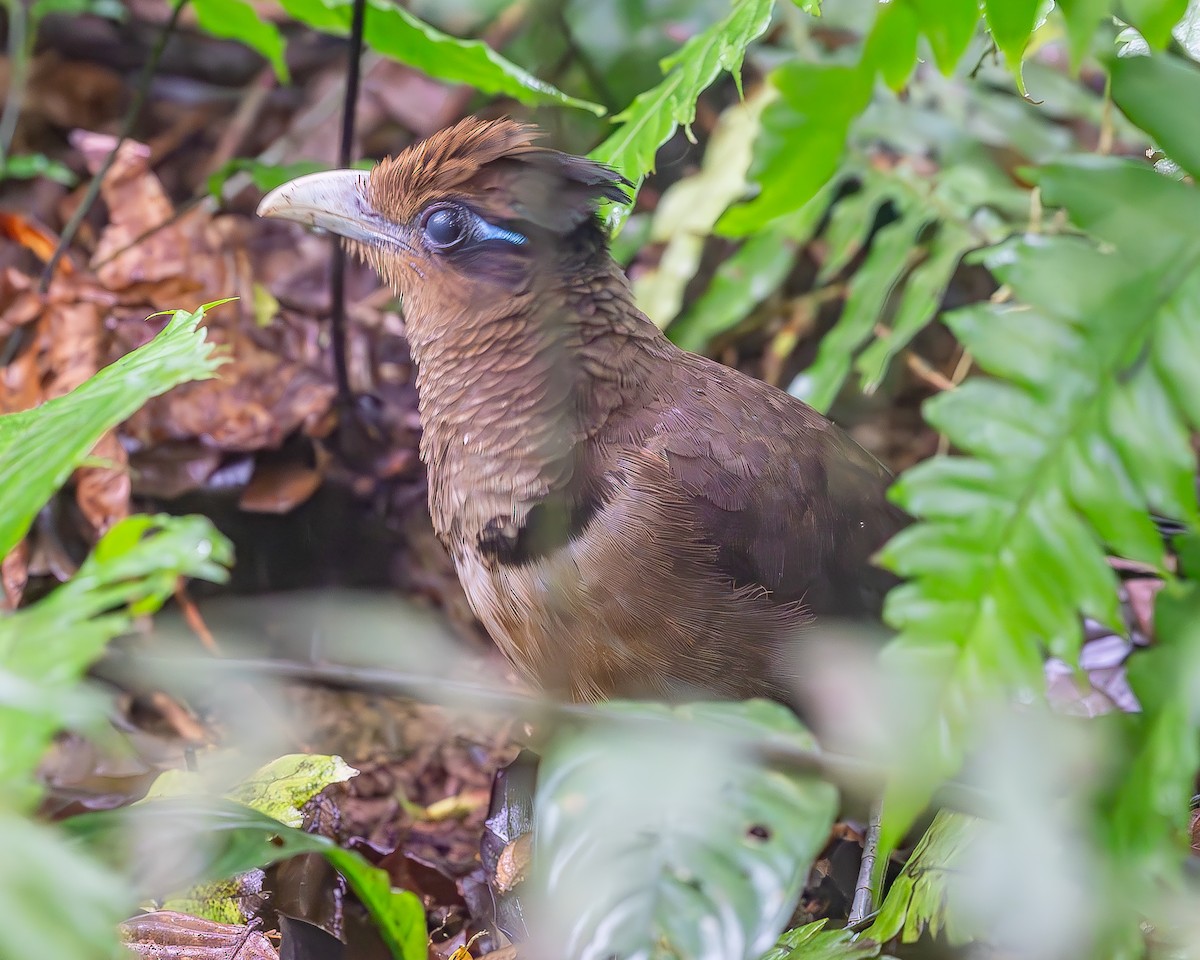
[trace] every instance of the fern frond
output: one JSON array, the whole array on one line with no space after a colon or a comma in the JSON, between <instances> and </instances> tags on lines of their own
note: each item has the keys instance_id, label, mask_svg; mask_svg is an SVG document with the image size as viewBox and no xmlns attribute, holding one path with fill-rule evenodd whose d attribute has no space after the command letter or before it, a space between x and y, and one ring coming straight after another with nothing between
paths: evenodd
<instances>
[{"instance_id":1,"label":"fern frond","mask_svg":"<svg viewBox=\"0 0 1200 960\"><path fill-rule=\"evenodd\" d=\"M900 632L885 656L903 670L921 669L936 693L924 700L924 715L912 717L905 747L924 762L902 765L885 802L884 844L896 841L940 779L959 767L977 704L1001 692L1040 695L1044 652L1075 661L1082 638L1080 613L1118 626L1117 586L1105 549L1163 567L1164 551L1148 513L1153 510L1195 525L1198 514L1189 430L1200 424L1200 240L1200 197L1194 189L1133 162L1090 157L1045 168L1036 175L1048 205L1061 206L1089 236L1027 236L988 250L983 261L1015 294L1011 304L988 304L958 311L946 321L987 374L926 403L925 414L965 455L935 459L909 470L894 487L894 498L920 521L894 539L882 553L883 563L909 579L889 597L885 617Z\"/></svg>"}]
</instances>

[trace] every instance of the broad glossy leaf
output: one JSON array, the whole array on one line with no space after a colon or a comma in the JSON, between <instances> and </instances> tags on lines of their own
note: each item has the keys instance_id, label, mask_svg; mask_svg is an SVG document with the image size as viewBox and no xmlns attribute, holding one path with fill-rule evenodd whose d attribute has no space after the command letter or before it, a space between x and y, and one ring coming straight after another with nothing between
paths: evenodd
<instances>
[{"instance_id":1,"label":"broad glossy leaf","mask_svg":"<svg viewBox=\"0 0 1200 960\"><path fill-rule=\"evenodd\" d=\"M978 0L909 0L918 16L922 31L928 39L938 67L945 74L949 74L957 64L975 32L980 16ZM1012 0L1020 3L1024 0Z\"/></svg>"},{"instance_id":2,"label":"broad glossy leaf","mask_svg":"<svg viewBox=\"0 0 1200 960\"><path fill-rule=\"evenodd\" d=\"M1127 20L1134 25L1152 48L1161 48L1167 45L1171 37L1171 30L1183 17L1187 9L1188 0L1122 0L1122 11Z\"/></svg>"},{"instance_id":3,"label":"broad glossy leaf","mask_svg":"<svg viewBox=\"0 0 1200 960\"><path fill-rule=\"evenodd\" d=\"M1020 90L1024 95L1025 87L1022 77L1022 58L1036 22L1041 0L985 0L984 6L987 24L998 47L1005 57L1009 67L1017 81Z\"/></svg>"},{"instance_id":4,"label":"broad glossy leaf","mask_svg":"<svg viewBox=\"0 0 1200 960\"><path fill-rule=\"evenodd\" d=\"M278 78L286 83L290 77L284 57L284 38L275 24L261 16L247 0L192 0L191 7L202 30L216 37L238 41L260 53L272 66Z\"/></svg>"},{"instance_id":5,"label":"broad glossy leaf","mask_svg":"<svg viewBox=\"0 0 1200 960\"><path fill-rule=\"evenodd\" d=\"M56 960L88 960L117 956L117 923L134 907L135 899L121 877L86 855L53 829L0 808L0 847L5 851L0 863L0 895L5 905L5 921L0 926L0 956L7 958L52 957Z\"/></svg>"},{"instance_id":6,"label":"broad glossy leaf","mask_svg":"<svg viewBox=\"0 0 1200 960\"><path fill-rule=\"evenodd\" d=\"M1134 283L1146 263L1165 271L1200 248L1200 236L1194 228L1200 220L1200 197L1195 188L1159 174L1146 164L1108 157L1086 156L1042 167L1033 175L1048 206L1065 206L1075 224L1121 251L1108 265L1095 271L1106 283L1081 285L1082 289L1059 283L1062 295L1086 297L1091 304L1084 315L1102 311L1109 302L1103 293L1113 272L1120 271Z\"/></svg>"},{"instance_id":7,"label":"broad glossy leaf","mask_svg":"<svg viewBox=\"0 0 1200 960\"><path fill-rule=\"evenodd\" d=\"M0 416L0 557L5 555L23 538L38 511L84 459L104 433L136 412L146 401L186 381L211 377L218 366L198 325L210 303L191 314L179 310L155 339L111 364L66 395L51 400L34 409Z\"/></svg>"},{"instance_id":8,"label":"broad glossy leaf","mask_svg":"<svg viewBox=\"0 0 1200 960\"><path fill-rule=\"evenodd\" d=\"M698 704L674 709L648 704L607 703L603 708L621 722L618 726L597 725L559 735L544 755L538 783L536 853L543 907L537 925L563 960L588 956L721 958L757 958L772 945L790 917L812 859L824 843L837 805L834 789L816 779L763 769L749 757L743 738L774 740L810 750L814 741L786 708L760 700L741 704ZM639 722L632 737L628 723Z\"/></svg>"},{"instance_id":9,"label":"broad glossy leaf","mask_svg":"<svg viewBox=\"0 0 1200 960\"><path fill-rule=\"evenodd\" d=\"M758 195L749 203L729 209L718 225L718 232L736 236L750 234L771 220L800 208L815 196L838 168L850 122L865 109L870 99L874 71L868 68L817 65L797 62L781 67L771 75L771 81L783 95L764 110L759 138L749 176L760 187Z\"/></svg>"},{"instance_id":10,"label":"broad glossy leaf","mask_svg":"<svg viewBox=\"0 0 1200 960\"><path fill-rule=\"evenodd\" d=\"M774 0L733 0L731 12L722 20L689 39L679 51L661 62L665 78L656 86L638 95L615 119L621 126L590 153L591 158L612 166L637 184L654 169L656 152L673 134L679 125L687 127L694 121L697 97L723 72L732 73L740 88L740 71L747 47L765 31L770 22ZM611 211L610 226L619 228L628 208L620 207Z\"/></svg>"},{"instance_id":11,"label":"broad glossy leaf","mask_svg":"<svg viewBox=\"0 0 1200 960\"><path fill-rule=\"evenodd\" d=\"M1112 99L1130 119L1148 133L1165 153L1194 177L1200 175L1200 112L1190 108L1200 100L1200 68L1193 62L1183 60L1164 53L1149 56L1114 58L1109 63Z\"/></svg>"},{"instance_id":12,"label":"broad glossy leaf","mask_svg":"<svg viewBox=\"0 0 1200 960\"><path fill-rule=\"evenodd\" d=\"M1062 358L1082 357L1086 350L1086 341L1080 332L1068 324L1057 322L1024 304L999 305L980 303L954 311L951 323L955 335L983 368L1036 394L1046 385L1069 373L1064 374Z\"/></svg>"},{"instance_id":13,"label":"broad glossy leaf","mask_svg":"<svg viewBox=\"0 0 1200 960\"><path fill-rule=\"evenodd\" d=\"M1110 16L1112 4L1108 0L1055 0L1061 9L1066 22L1073 71L1078 71L1084 57L1091 48L1092 41L1102 20Z\"/></svg>"},{"instance_id":14,"label":"broad glossy leaf","mask_svg":"<svg viewBox=\"0 0 1200 960\"><path fill-rule=\"evenodd\" d=\"M906 2L893 2L879 7L875 23L868 37L864 50L863 61L878 70L890 88L898 91L908 80L917 61L917 43L920 24L913 6Z\"/></svg>"},{"instance_id":15,"label":"broad glossy leaf","mask_svg":"<svg viewBox=\"0 0 1200 960\"><path fill-rule=\"evenodd\" d=\"M144 897L156 897L203 882L225 879L254 868L264 867L299 853L316 852L328 859L371 913L396 960L422 960L426 955L424 911L419 898L410 892L392 890L386 873L366 863L360 856L340 848L326 838L285 826L267 815L231 801L194 798L157 799L122 809L78 816L65 822L65 827L98 856L122 872Z\"/></svg>"},{"instance_id":16,"label":"broad glossy leaf","mask_svg":"<svg viewBox=\"0 0 1200 960\"><path fill-rule=\"evenodd\" d=\"M606 112L602 106L570 96L527 72L502 56L480 40L465 40L444 33L414 16L402 7L387 0L367 0L368 6L364 22L364 40L373 50L417 69L431 77L445 82L466 84L485 93L509 96L522 103L533 105L549 104L581 108L601 116ZM341 36L349 34L353 0L280 0L280 5L292 16L317 30Z\"/></svg>"}]
</instances>

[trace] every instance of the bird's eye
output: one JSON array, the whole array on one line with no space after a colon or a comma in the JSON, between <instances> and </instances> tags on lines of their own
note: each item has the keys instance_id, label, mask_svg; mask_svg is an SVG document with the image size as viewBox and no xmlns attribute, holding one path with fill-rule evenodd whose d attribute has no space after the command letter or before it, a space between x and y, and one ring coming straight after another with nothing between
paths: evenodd
<instances>
[{"instance_id":1,"label":"bird's eye","mask_svg":"<svg viewBox=\"0 0 1200 960\"><path fill-rule=\"evenodd\" d=\"M465 237L468 230L468 222L462 211L453 207L437 207L425 215L423 228L425 235L432 246L436 248L448 248L457 244Z\"/></svg>"}]
</instances>

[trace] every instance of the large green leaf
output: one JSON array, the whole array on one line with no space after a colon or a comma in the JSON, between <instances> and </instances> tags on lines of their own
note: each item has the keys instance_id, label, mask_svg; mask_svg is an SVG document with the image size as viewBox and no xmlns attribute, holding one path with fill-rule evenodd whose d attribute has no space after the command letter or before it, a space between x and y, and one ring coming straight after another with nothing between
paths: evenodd
<instances>
[{"instance_id":1,"label":"large green leaf","mask_svg":"<svg viewBox=\"0 0 1200 960\"><path fill-rule=\"evenodd\" d=\"M61 703L69 707L70 697L84 672L112 638L130 628L133 614L152 612L172 593L180 575L222 581L232 553L229 543L204 518L137 515L119 523L102 538L74 577L35 604L0 620L0 678L10 690L29 686L46 706ZM65 717L62 709L32 709L28 700L0 696L0 782L11 803L31 804L37 793L30 776Z\"/></svg>"},{"instance_id":2,"label":"large green leaf","mask_svg":"<svg viewBox=\"0 0 1200 960\"><path fill-rule=\"evenodd\" d=\"M922 31L928 39L938 66L941 71L948 74L956 65L976 31L980 13L978 0L907 0L916 12ZM1023 5L1027 0L999 0L1005 2Z\"/></svg>"},{"instance_id":3,"label":"large green leaf","mask_svg":"<svg viewBox=\"0 0 1200 960\"><path fill-rule=\"evenodd\" d=\"M115 872L94 861L53 829L33 822L0 806L0 846L5 851L0 863L0 897L5 905L4 923L0 925L0 958L52 957L56 960L92 960L117 956L117 924L135 905L135 897Z\"/></svg>"},{"instance_id":4,"label":"large green leaf","mask_svg":"<svg viewBox=\"0 0 1200 960\"><path fill-rule=\"evenodd\" d=\"M886 619L901 632L884 657L903 674L919 673L931 690L897 732L897 772L885 804L884 847L898 839L938 778L958 768L977 704L1001 692L1040 690L1045 649L1074 663L1080 641L1080 612L1117 625L1116 585L1103 548L1163 564L1161 543L1153 555L1144 520L1103 521L1097 516L1112 497L1098 496L1090 473L1099 464L1143 515L1151 509L1193 524L1199 515L1189 434L1200 422L1194 383L1200 376L1200 353L1163 360L1161 342L1178 346L1200 338L1200 235L1200 198L1193 187L1173 181L1140 164L1100 157L1047 166L1036 175L1046 203L1061 207L1102 245L1077 237L1026 237L991 250L985 262L1013 292L1014 303L973 308L947 318L954 332L992 379L977 378L926 404L926 418L967 455L960 459L935 459L906 472L893 489L896 499L920 520L885 547L882 560L910 580L888 597ZM1069 481L1085 479L1079 491Z\"/></svg>"},{"instance_id":5,"label":"large green leaf","mask_svg":"<svg viewBox=\"0 0 1200 960\"><path fill-rule=\"evenodd\" d=\"M1188 0L1122 0L1121 7L1126 19L1134 25L1152 48L1162 48L1170 41L1172 28L1183 18L1188 6Z\"/></svg>"},{"instance_id":6,"label":"large green leaf","mask_svg":"<svg viewBox=\"0 0 1200 960\"><path fill-rule=\"evenodd\" d=\"M749 203L730 209L719 223L720 232L737 236L749 234L776 218L796 210L811 200L837 169L851 121L868 106L874 73L861 67L830 66L793 62L777 69L769 78L782 95L764 110L754 159L749 177L759 185L759 194Z\"/></svg>"},{"instance_id":7,"label":"large green leaf","mask_svg":"<svg viewBox=\"0 0 1200 960\"><path fill-rule=\"evenodd\" d=\"M810 864L826 839L836 808L835 790L814 778L772 771L747 758L744 738L762 738L811 750L814 741L785 707L760 700L742 704L701 704L674 709L650 704L609 703L601 708L621 723L610 727L601 723L558 735L543 756L536 803L536 862L542 886L538 929L564 960L588 956L722 958L755 958L771 946L790 917Z\"/></svg>"},{"instance_id":8,"label":"large green leaf","mask_svg":"<svg viewBox=\"0 0 1200 960\"><path fill-rule=\"evenodd\" d=\"M84 459L104 433L127 418L151 398L185 381L211 377L217 366L199 324L209 304L193 313L177 312L155 339L105 368L65 396L55 398L34 409L0 416L0 557L8 553L23 538L38 511Z\"/></svg>"},{"instance_id":9,"label":"large green leaf","mask_svg":"<svg viewBox=\"0 0 1200 960\"><path fill-rule=\"evenodd\" d=\"M364 42L378 52L413 67L434 78L451 83L466 84L485 93L508 96L522 103L533 105L554 104L585 109L599 116L605 113L603 106L570 96L527 72L478 40L464 40L444 33L414 16L401 6L386 0L368 0L364 29ZM280 0L281 6L292 16L317 30L341 36L349 34L353 0Z\"/></svg>"},{"instance_id":10,"label":"large green leaf","mask_svg":"<svg viewBox=\"0 0 1200 960\"><path fill-rule=\"evenodd\" d=\"M1168 156L1193 176L1200 176L1200 110L1181 109L1181 105L1200 103L1200 69L1194 64L1166 54L1114 58L1110 63L1112 99L1130 119L1148 133Z\"/></svg>"},{"instance_id":11,"label":"large green leaf","mask_svg":"<svg viewBox=\"0 0 1200 960\"><path fill-rule=\"evenodd\" d=\"M1043 0L986 0L985 5L986 20L996 45L1004 55L1022 93L1024 93L1024 83L1022 77L1022 59L1036 22L1039 8Z\"/></svg>"},{"instance_id":12,"label":"large green leaf","mask_svg":"<svg viewBox=\"0 0 1200 960\"><path fill-rule=\"evenodd\" d=\"M740 88L740 71L747 47L765 31L770 22L774 0L733 0L733 8L725 18L688 40L680 50L660 63L665 77L658 85L638 95L615 120L621 126L590 153L592 158L612 166L636 183L654 170L655 153L673 134L679 125L689 126L695 118L697 97L724 71L733 74ZM611 220L618 227L626 208L615 208Z\"/></svg>"},{"instance_id":13,"label":"large green leaf","mask_svg":"<svg viewBox=\"0 0 1200 960\"><path fill-rule=\"evenodd\" d=\"M1111 3L1107 0L1056 0L1066 21L1073 70L1077 71L1084 57L1088 52L1100 22L1111 15Z\"/></svg>"}]
</instances>

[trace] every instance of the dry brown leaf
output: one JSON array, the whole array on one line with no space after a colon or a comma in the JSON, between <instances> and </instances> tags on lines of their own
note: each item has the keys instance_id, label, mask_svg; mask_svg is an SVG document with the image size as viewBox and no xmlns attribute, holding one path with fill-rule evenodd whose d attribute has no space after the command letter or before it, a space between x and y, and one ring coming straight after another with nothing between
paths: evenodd
<instances>
[{"instance_id":1,"label":"dry brown leaf","mask_svg":"<svg viewBox=\"0 0 1200 960\"><path fill-rule=\"evenodd\" d=\"M156 911L129 920L120 925L121 938L125 946L139 956L153 960L259 960L278 960L278 953L264 934L243 925L224 924L172 911Z\"/></svg>"},{"instance_id":2,"label":"dry brown leaf","mask_svg":"<svg viewBox=\"0 0 1200 960\"><path fill-rule=\"evenodd\" d=\"M10 611L15 610L20 603L28 578L28 561L29 548L27 540L22 540L0 563L0 583L3 589L3 607Z\"/></svg>"},{"instance_id":3,"label":"dry brown leaf","mask_svg":"<svg viewBox=\"0 0 1200 960\"><path fill-rule=\"evenodd\" d=\"M324 476L320 470L297 463L266 464L259 462L251 480L239 498L239 508L250 512L284 514L308 500L321 485Z\"/></svg>"},{"instance_id":4,"label":"dry brown leaf","mask_svg":"<svg viewBox=\"0 0 1200 960\"><path fill-rule=\"evenodd\" d=\"M48 230L17 214L9 212L0 212L0 235L24 247L32 252L43 262L49 261L58 243L58 238ZM73 273L73 265L64 258L60 263L58 268L60 275L69 275Z\"/></svg>"},{"instance_id":5,"label":"dry brown leaf","mask_svg":"<svg viewBox=\"0 0 1200 960\"><path fill-rule=\"evenodd\" d=\"M131 481L128 468L128 457L116 434L110 431L104 435L93 450L91 456L108 461L114 466L87 466L76 471L76 499L81 511L92 527L97 536L103 535L117 522L129 516L131 508Z\"/></svg>"}]
</instances>

